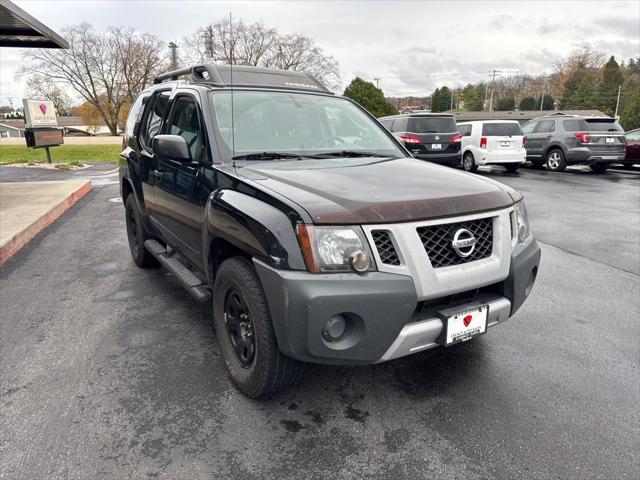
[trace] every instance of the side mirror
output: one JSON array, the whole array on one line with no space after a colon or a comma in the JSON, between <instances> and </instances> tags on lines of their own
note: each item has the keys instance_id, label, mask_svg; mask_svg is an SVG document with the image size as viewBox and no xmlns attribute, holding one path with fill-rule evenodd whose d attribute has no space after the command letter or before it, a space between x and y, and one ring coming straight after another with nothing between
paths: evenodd
<instances>
[{"instance_id":1,"label":"side mirror","mask_svg":"<svg viewBox=\"0 0 640 480\"><path fill-rule=\"evenodd\" d=\"M164 157L173 160L183 162L189 162L192 160L189 148L185 139L178 135L156 135L153 139L152 146L153 152L160 157Z\"/></svg>"}]
</instances>

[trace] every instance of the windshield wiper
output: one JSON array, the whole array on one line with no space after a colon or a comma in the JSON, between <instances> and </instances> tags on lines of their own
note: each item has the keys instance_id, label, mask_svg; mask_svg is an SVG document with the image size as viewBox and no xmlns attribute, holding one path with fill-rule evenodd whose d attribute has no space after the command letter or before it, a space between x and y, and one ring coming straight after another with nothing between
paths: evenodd
<instances>
[{"instance_id":1,"label":"windshield wiper","mask_svg":"<svg viewBox=\"0 0 640 480\"><path fill-rule=\"evenodd\" d=\"M314 157L320 158L325 157L370 157L389 158L393 157L390 155L386 155L374 152L347 150L346 150L330 152L328 152L314 155Z\"/></svg>"},{"instance_id":2,"label":"windshield wiper","mask_svg":"<svg viewBox=\"0 0 640 480\"><path fill-rule=\"evenodd\" d=\"M264 160L287 159L300 159L304 158L301 155L288 153L274 152L263 152L259 153L254 153L236 156L232 157L232 160Z\"/></svg>"}]
</instances>

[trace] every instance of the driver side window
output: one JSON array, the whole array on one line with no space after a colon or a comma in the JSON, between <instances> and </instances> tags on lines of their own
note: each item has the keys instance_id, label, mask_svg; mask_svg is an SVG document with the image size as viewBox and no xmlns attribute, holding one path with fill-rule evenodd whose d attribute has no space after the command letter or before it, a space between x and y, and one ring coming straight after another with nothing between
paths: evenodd
<instances>
[{"instance_id":1,"label":"driver side window","mask_svg":"<svg viewBox=\"0 0 640 480\"><path fill-rule=\"evenodd\" d=\"M200 122L198 112L198 106L196 102L192 97L185 95L180 95L174 101L175 103L167 133L183 137L187 143L193 161L200 161L206 158L206 144Z\"/></svg>"}]
</instances>

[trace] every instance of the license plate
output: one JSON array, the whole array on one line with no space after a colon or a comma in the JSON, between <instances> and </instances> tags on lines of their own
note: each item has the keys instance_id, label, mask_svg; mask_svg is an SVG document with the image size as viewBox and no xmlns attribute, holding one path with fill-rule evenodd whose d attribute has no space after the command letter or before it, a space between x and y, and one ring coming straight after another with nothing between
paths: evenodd
<instances>
[{"instance_id":1,"label":"license plate","mask_svg":"<svg viewBox=\"0 0 640 480\"><path fill-rule=\"evenodd\" d=\"M467 341L475 336L485 333L487 324L488 305L477 307L457 313L447 319L446 330L446 346L461 342Z\"/></svg>"},{"instance_id":2,"label":"license plate","mask_svg":"<svg viewBox=\"0 0 640 480\"><path fill-rule=\"evenodd\" d=\"M442 145L438 143L439 144L435 144L435 143L431 145L431 149L434 150L441 150L442 146Z\"/></svg>"},{"instance_id":3,"label":"license plate","mask_svg":"<svg viewBox=\"0 0 640 480\"><path fill-rule=\"evenodd\" d=\"M606 137L605 142L608 143L614 143L615 139L611 137Z\"/></svg>"},{"instance_id":4,"label":"license plate","mask_svg":"<svg viewBox=\"0 0 640 480\"><path fill-rule=\"evenodd\" d=\"M510 147L511 143L510 141L501 141L500 144L501 147Z\"/></svg>"}]
</instances>

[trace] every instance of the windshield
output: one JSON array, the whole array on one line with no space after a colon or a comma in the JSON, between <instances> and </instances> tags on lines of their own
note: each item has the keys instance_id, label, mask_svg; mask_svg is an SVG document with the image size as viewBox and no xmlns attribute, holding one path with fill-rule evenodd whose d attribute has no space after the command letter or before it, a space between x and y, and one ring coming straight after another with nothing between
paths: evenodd
<instances>
[{"instance_id":1,"label":"windshield","mask_svg":"<svg viewBox=\"0 0 640 480\"><path fill-rule=\"evenodd\" d=\"M407 131L414 133L452 133L457 131L457 127L453 117L428 117L410 117Z\"/></svg>"},{"instance_id":2,"label":"windshield","mask_svg":"<svg viewBox=\"0 0 640 480\"><path fill-rule=\"evenodd\" d=\"M375 156L402 157L406 156L394 143L382 128L352 103L342 98L316 95L281 92L249 91L233 91L234 156L252 160L263 159L261 155L254 156L250 154L262 154L266 152L301 156L337 153L347 156L350 151L355 157L370 153ZM212 99L219 132L228 149L232 148L231 94L227 91L212 92ZM283 157L271 155L274 159Z\"/></svg>"},{"instance_id":3,"label":"windshield","mask_svg":"<svg viewBox=\"0 0 640 480\"><path fill-rule=\"evenodd\" d=\"M625 132L615 119L585 119L587 126L587 130L594 132Z\"/></svg>"},{"instance_id":4,"label":"windshield","mask_svg":"<svg viewBox=\"0 0 640 480\"><path fill-rule=\"evenodd\" d=\"M482 133L483 136L517 136L522 135L521 129L518 123L505 122L503 123L487 123L483 124Z\"/></svg>"}]
</instances>

